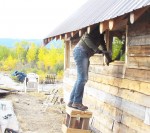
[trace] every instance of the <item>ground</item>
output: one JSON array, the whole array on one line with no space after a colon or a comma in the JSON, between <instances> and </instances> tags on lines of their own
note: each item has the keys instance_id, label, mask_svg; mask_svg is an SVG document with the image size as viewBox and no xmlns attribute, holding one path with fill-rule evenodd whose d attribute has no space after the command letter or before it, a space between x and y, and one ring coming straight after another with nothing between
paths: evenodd
<instances>
[{"instance_id":1,"label":"ground","mask_svg":"<svg viewBox=\"0 0 150 133\"><path fill-rule=\"evenodd\" d=\"M18 92L16 93L12 93L3 97L0 98L4 99L12 100L14 108L15 113L17 117L19 124L20 127L22 131L22 133L60 133L62 132L61 129L62 122L65 114L62 114L59 110L58 108L53 107L48 108L44 113L42 109L43 101L44 101L46 96L45 97L44 93L30 92L26 93Z\"/></svg>"},{"instance_id":2,"label":"ground","mask_svg":"<svg viewBox=\"0 0 150 133\"><path fill-rule=\"evenodd\" d=\"M0 73L0 88L3 89L17 91L12 93L5 95L0 95L0 100L4 99L12 101L15 114L16 114L19 125L22 131L18 133L60 133L62 132L61 129L63 119L65 114L62 114L59 109L54 106L53 107L49 107L44 113L42 107L47 95L44 94L47 93L53 88L59 88L59 96L62 97L63 93L62 87L62 83L57 84L53 85L44 85L40 84L40 93L37 92L37 90L29 91L27 91L27 93L21 91L23 88L23 84L18 83L11 79L10 76L2 73Z\"/></svg>"}]
</instances>

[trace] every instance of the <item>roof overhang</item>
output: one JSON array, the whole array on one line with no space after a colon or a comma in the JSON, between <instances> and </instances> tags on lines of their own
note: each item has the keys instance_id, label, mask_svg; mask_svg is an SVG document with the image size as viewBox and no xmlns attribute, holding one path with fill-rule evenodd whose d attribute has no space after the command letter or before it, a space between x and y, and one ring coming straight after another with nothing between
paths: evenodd
<instances>
[{"instance_id":1,"label":"roof overhang","mask_svg":"<svg viewBox=\"0 0 150 133\"><path fill-rule=\"evenodd\" d=\"M86 4L82 6L79 10L67 19L59 26L46 37L43 41L44 41L44 45L48 44L51 40L56 39L66 39L78 34L80 38L80 36L85 32L89 32L88 33L97 25L99 25L100 33L104 33L103 32L108 29L113 30L126 25L129 21L132 24L147 10L150 8L150 1L148 0L137 0L139 1L133 0L106 0L100 0L102 1L96 0L89 0Z\"/></svg>"}]
</instances>

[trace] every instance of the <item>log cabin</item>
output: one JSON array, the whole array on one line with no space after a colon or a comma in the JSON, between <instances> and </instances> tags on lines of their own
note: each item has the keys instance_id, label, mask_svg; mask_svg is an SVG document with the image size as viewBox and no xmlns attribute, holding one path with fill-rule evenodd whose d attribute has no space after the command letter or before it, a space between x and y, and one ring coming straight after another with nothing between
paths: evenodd
<instances>
[{"instance_id":1,"label":"log cabin","mask_svg":"<svg viewBox=\"0 0 150 133\"><path fill-rule=\"evenodd\" d=\"M105 40L108 51L112 51L112 58L115 60L107 66L105 63L105 57L100 54L96 54L90 58L89 79L85 86L84 95L84 104L88 106L93 113L90 125L91 129L96 133L150 133L150 0L88 0L86 3L48 35L44 40L45 45L53 39L64 39L65 44L64 53L65 58L64 65L64 77L63 81L64 85L64 97L66 102L68 102L70 93L76 79L76 66L73 57L73 49L78 42L80 38L85 32L90 33L93 29L98 28L100 33L105 35ZM120 43L121 41L121 47L116 57L113 54L116 49L115 45L116 37Z\"/></svg>"}]
</instances>

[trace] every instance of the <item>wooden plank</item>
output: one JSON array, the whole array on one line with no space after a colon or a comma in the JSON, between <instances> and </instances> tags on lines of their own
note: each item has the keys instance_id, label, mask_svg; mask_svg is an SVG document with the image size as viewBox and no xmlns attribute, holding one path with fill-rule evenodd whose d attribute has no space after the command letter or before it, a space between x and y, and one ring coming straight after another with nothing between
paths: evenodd
<instances>
[{"instance_id":1,"label":"wooden plank","mask_svg":"<svg viewBox=\"0 0 150 133\"><path fill-rule=\"evenodd\" d=\"M76 119L78 118L74 117L70 117L69 123L68 127L71 128L76 128Z\"/></svg>"},{"instance_id":2,"label":"wooden plank","mask_svg":"<svg viewBox=\"0 0 150 133\"><path fill-rule=\"evenodd\" d=\"M82 125L81 129L88 130L89 126L89 120L91 119L87 118L84 118L83 120L83 118L79 121L81 121L80 125Z\"/></svg>"},{"instance_id":3,"label":"wooden plank","mask_svg":"<svg viewBox=\"0 0 150 133\"><path fill-rule=\"evenodd\" d=\"M0 89L0 94L5 94L10 93L10 91Z\"/></svg>"},{"instance_id":4,"label":"wooden plank","mask_svg":"<svg viewBox=\"0 0 150 133\"><path fill-rule=\"evenodd\" d=\"M66 114L66 117L64 123L68 128L69 125L70 115Z\"/></svg>"},{"instance_id":5,"label":"wooden plank","mask_svg":"<svg viewBox=\"0 0 150 133\"><path fill-rule=\"evenodd\" d=\"M67 106L66 107L66 112L71 116L69 117L74 117L87 118L91 118L92 116L92 112L91 112L87 110L88 111L83 111L72 108L71 108Z\"/></svg>"},{"instance_id":6,"label":"wooden plank","mask_svg":"<svg viewBox=\"0 0 150 133\"><path fill-rule=\"evenodd\" d=\"M90 133L90 130L85 130L79 129L67 128L66 125L65 126L63 123L62 128L63 133Z\"/></svg>"}]
</instances>

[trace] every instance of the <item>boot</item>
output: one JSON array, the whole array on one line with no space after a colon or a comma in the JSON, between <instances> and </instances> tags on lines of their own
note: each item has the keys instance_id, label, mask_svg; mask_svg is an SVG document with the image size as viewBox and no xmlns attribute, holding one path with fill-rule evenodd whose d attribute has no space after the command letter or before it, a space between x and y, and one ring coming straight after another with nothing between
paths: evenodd
<instances>
[{"instance_id":1,"label":"boot","mask_svg":"<svg viewBox=\"0 0 150 133\"><path fill-rule=\"evenodd\" d=\"M73 108L84 111L88 109L88 107L83 105L82 103L73 103L72 106Z\"/></svg>"}]
</instances>

